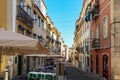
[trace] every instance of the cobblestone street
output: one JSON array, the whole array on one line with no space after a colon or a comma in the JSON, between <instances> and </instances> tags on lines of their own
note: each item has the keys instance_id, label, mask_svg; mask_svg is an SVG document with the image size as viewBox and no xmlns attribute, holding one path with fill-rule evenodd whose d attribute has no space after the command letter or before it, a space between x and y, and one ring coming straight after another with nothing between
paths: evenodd
<instances>
[{"instance_id":1,"label":"cobblestone street","mask_svg":"<svg viewBox=\"0 0 120 80\"><path fill-rule=\"evenodd\" d=\"M105 80L92 74L87 73L82 71L77 68L71 66L67 66L66 69L66 73L65 80ZM15 79L12 80L28 80L27 76L23 75L24 76L20 76Z\"/></svg>"},{"instance_id":2,"label":"cobblestone street","mask_svg":"<svg viewBox=\"0 0 120 80\"><path fill-rule=\"evenodd\" d=\"M99 78L96 78L96 77L92 75L82 71L74 67L68 66L70 67L66 67L66 80L103 80Z\"/></svg>"}]
</instances>

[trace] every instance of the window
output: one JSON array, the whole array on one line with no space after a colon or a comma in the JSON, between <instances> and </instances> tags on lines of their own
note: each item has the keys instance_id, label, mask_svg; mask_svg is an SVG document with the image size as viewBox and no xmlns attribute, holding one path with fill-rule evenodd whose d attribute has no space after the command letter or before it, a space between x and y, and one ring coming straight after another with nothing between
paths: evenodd
<instances>
[{"instance_id":1,"label":"window","mask_svg":"<svg viewBox=\"0 0 120 80\"><path fill-rule=\"evenodd\" d=\"M99 39L99 26L97 24L96 31L96 39Z\"/></svg>"},{"instance_id":2,"label":"window","mask_svg":"<svg viewBox=\"0 0 120 80\"><path fill-rule=\"evenodd\" d=\"M108 37L108 16L105 16L103 19L103 37L104 39Z\"/></svg>"},{"instance_id":3,"label":"window","mask_svg":"<svg viewBox=\"0 0 120 80\"><path fill-rule=\"evenodd\" d=\"M28 30L26 30L26 36L31 37L32 32Z\"/></svg>"},{"instance_id":4,"label":"window","mask_svg":"<svg viewBox=\"0 0 120 80\"><path fill-rule=\"evenodd\" d=\"M22 25L18 25L18 33L25 35L24 34L25 29Z\"/></svg>"},{"instance_id":5,"label":"window","mask_svg":"<svg viewBox=\"0 0 120 80\"><path fill-rule=\"evenodd\" d=\"M93 39L94 35L93 30L89 31L91 32L91 36Z\"/></svg>"},{"instance_id":6,"label":"window","mask_svg":"<svg viewBox=\"0 0 120 80\"><path fill-rule=\"evenodd\" d=\"M38 24L39 28L40 26L41 21L40 23L40 17L38 15Z\"/></svg>"},{"instance_id":7,"label":"window","mask_svg":"<svg viewBox=\"0 0 120 80\"><path fill-rule=\"evenodd\" d=\"M40 9L40 7L41 5L40 0L38 0L37 4Z\"/></svg>"},{"instance_id":8,"label":"window","mask_svg":"<svg viewBox=\"0 0 120 80\"><path fill-rule=\"evenodd\" d=\"M31 15L31 9L28 5L27 7L27 11L28 15Z\"/></svg>"},{"instance_id":9,"label":"window","mask_svg":"<svg viewBox=\"0 0 120 80\"><path fill-rule=\"evenodd\" d=\"M90 22L87 22L87 28L88 30L90 26Z\"/></svg>"},{"instance_id":10,"label":"window","mask_svg":"<svg viewBox=\"0 0 120 80\"><path fill-rule=\"evenodd\" d=\"M33 34L33 37L35 40L37 35L34 33Z\"/></svg>"},{"instance_id":11,"label":"window","mask_svg":"<svg viewBox=\"0 0 120 80\"><path fill-rule=\"evenodd\" d=\"M44 29L44 21L42 19L41 23L42 21L42 29Z\"/></svg>"},{"instance_id":12,"label":"window","mask_svg":"<svg viewBox=\"0 0 120 80\"><path fill-rule=\"evenodd\" d=\"M19 4L21 8L24 8L24 1L23 0L19 0Z\"/></svg>"},{"instance_id":13,"label":"window","mask_svg":"<svg viewBox=\"0 0 120 80\"><path fill-rule=\"evenodd\" d=\"M15 57L15 65L17 62L17 57Z\"/></svg>"},{"instance_id":14,"label":"window","mask_svg":"<svg viewBox=\"0 0 120 80\"><path fill-rule=\"evenodd\" d=\"M34 23L36 23L36 12L34 10Z\"/></svg>"}]
</instances>

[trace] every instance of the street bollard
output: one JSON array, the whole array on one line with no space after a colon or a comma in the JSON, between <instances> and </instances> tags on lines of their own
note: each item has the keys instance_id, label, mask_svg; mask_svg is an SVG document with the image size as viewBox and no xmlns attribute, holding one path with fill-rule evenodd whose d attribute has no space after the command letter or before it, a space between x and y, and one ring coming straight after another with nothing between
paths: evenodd
<instances>
[{"instance_id":1,"label":"street bollard","mask_svg":"<svg viewBox=\"0 0 120 80\"><path fill-rule=\"evenodd\" d=\"M8 80L8 69L5 69L5 75L4 79L7 80Z\"/></svg>"}]
</instances>

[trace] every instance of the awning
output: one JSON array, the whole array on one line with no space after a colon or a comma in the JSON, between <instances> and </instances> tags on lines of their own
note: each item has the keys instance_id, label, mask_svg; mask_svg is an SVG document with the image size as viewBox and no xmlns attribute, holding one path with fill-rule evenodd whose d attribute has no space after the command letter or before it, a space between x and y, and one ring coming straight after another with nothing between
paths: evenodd
<instances>
[{"instance_id":1,"label":"awning","mask_svg":"<svg viewBox=\"0 0 120 80\"><path fill-rule=\"evenodd\" d=\"M0 46L5 47L11 47L15 50L14 51L24 54L32 54L30 53L34 54L47 53L49 54L51 52L45 47L36 39L31 38L15 32L12 32L4 30L5 31L0 31Z\"/></svg>"},{"instance_id":2,"label":"awning","mask_svg":"<svg viewBox=\"0 0 120 80\"><path fill-rule=\"evenodd\" d=\"M48 55L42 54L44 55L34 54L29 54L24 56L33 56L46 58L64 58L60 55L54 55L50 54L52 55Z\"/></svg>"}]
</instances>

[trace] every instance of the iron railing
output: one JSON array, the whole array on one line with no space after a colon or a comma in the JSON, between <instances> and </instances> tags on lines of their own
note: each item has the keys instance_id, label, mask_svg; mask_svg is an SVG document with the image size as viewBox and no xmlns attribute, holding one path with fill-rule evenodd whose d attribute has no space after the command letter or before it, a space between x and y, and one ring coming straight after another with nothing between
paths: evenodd
<instances>
[{"instance_id":1,"label":"iron railing","mask_svg":"<svg viewBox=\"0 0 120 80\"><path fill-rule=\"evenodd\" d=\"M17 18L24 22L28 25L32 27L33 27L33 18L29 15L28 14L22 7L18 6L18 9Z\"/></svg>"}]
</instances>

